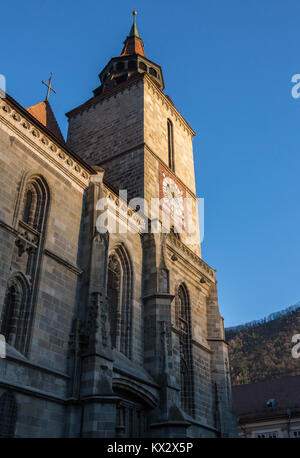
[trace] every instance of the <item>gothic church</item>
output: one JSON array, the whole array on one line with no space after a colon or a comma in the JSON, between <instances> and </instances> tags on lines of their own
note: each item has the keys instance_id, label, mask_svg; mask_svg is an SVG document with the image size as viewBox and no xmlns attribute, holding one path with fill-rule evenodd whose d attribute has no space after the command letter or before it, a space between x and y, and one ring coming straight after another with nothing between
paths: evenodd
<instances>
[{"instance_id":1,"label":"gothic church","mask_svg":"<svg viewBox=\"0 0 300 458\"><path fill-rule=\"evenodd\" d=\"M111 59L99 75L100 83L89 100L67 113L69 124L67 142L63 138L48 99L25 109L7 94L0 99L0 331L6 342L6 357L0 359L0 437L227 437L235 435L235 420L232 410L228 355L223 324L218 305L216 272L201 259L200 239L190 245L185 231L153 232L144 230L99 232L96 226L99 211L96 203L104 197L114 203L120 215L136 215L128 200L141 196L150 205L151 199L178 195L176 214L181 215L181 201L184 195L193 202L193 219L197 220L192 140L195 133L165 93L162 68L147 58L137 28L135 18L120 55ZM128 196L123 199L118 190L126 190Z\"/></svg>"}]
</instances>

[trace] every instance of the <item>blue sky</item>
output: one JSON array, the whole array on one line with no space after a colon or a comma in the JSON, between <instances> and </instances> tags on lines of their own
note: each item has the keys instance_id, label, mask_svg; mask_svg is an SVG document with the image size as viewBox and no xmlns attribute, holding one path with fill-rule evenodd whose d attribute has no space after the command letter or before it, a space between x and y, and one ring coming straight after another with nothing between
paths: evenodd
<instances>
[{"instance_id":1,"label":"blue sky","mask_svg":"<svg viewBox=\"0 0 300 458\"><path fill-rule=\"evenodd\" d=\"M55 74L53 84L58 94L49 99L65 135L68 127L64 113L88 99L98 84L97 75L111 57L119 55L125 38L131 26L133 6L138 10L137 23L144 42L147 57L162 65L166 86L165 91L197 133L194 143L197 189L198 196L205 198L205 239L203 243L203 258L218 272L220 308L227 326L259 318L300 301L299 263L300 237L299 186L300 156L300 100L291 98L291 76L300 72L299 45L300 0L218 0L168 1L117 0L113 2L89 0L83 2L62 0L24 2L18 0L1 4L1 73L6 75L8 93L26 108L44 98L45 89L40 80L49 78L50 70Z\"/></svg>"}]
</instances>

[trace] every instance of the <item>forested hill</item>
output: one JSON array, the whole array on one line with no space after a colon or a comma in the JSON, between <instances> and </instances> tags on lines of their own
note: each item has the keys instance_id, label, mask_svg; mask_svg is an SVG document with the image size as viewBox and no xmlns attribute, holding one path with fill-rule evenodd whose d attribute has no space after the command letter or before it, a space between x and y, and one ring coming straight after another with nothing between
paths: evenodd
<instances>
[{"instance_id":1,"label":"forested hill","mask_svg":"<svg viewBox=\"0 0 300 458\"><path fill-rule=\"evenodd\" d=\"M291 340L293 335L300 334L300 302L295 305L277 313L273 314L262 320L249 323L231 328L226 328L226 339L229 344L229 350L232 384L235 385L255 382L290 375L300 375L300 358L296 359L292 358L291 350L294 345Z\"/></svg>"}]
</instances>

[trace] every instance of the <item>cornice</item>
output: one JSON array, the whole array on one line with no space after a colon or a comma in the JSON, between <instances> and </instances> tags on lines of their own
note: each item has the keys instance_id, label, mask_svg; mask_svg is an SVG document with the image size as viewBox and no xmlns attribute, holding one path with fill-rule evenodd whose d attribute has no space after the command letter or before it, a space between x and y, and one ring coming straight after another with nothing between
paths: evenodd
<instances>
[{"instance_id":1,"label":"cornice","mask_svg":"<svg viewBox=\"0 0 300 458\"><path fill-rule=\"evenodd\" d=\"M196 340L194 339L191 340L192 344L204 351L210 354L213 354L213 350L212 350L209 348L205 346Z\"/></svg>"},{"instance_id":2,"label":"cornice","mask_svg":"<svg viewBox=\"0 0 300 458\"><path fill-rule=\"evenodd\" d=\"M119 219L125 223L135 232L141 234L145 230L148 219L144 216L138 213L132 208L127 204L129 203L119 198L115 191L114 191L107 185L103 183L102 193L104 197L111 201L115 203L115 211L116 215L112 214L112 217Z\"/></svg>"},{"instance_id":3,"label":"cornice","mask_svg":"<svg viewBox=\"0 0 300 458\"><path fill-rule=\"evenodd\" d=\"M186 265L187 261L189 265L200 273L200 275L204 276L208 282L216 283L216 271L213 269L204 261L193 251L189 248L175 236L170 233L167 239L167 246L171 252L175 253L178 256L183 260Z\"/></svg>"},{"instance_id":4,"label":"cornice","mask_svg":"<svg viewBox=\"0 0 300 458\"><path fill-rule=\"evenodd\" d=\"M28 111L17 102L17 101L7 94L6 95L3 100L7 101L10 105L20 113L34 125L38 127L40 130L46 134L48 138L52 139L57 145L69 154L82 166L90 173L93 174L96 172L92 169L94 168L86 162L78 155L74 151L70 149L66 143L55 136L52 131L42 124Z\"/></svg>"},{"instance_id":5,"label":"cornice","mask_svg":"<svg viewBox=\"0 0 300 458\"><path fill-rule=\"evenodd\" d=\"M155 293L153 293L143 296L143 300L156 299L166 299L171 301L172 303L173 299L174 301L175 295L167 293L157 292Z\"/></svg>"},{"instance_id":6,"label":"cornice","mask_svg":"<svg viewBox=\"0 0 300 458\"><path fill-rule=\"evenodd\" d=\"M0 219L0 227L4 228L6 230L15 236L17 236L18 232L17 230L8 224L4 221Z\"/></svg>"},{"instance_id":7,"label":"cornice","mask_svg":"<svg viewBox=\"0 0 300 458\"><path fill-rule=\"evenodd\" d=\"M198 199L195 193L175 174L162 159L150 148L147 143L143 142L123 151L122 151L111 157L107 158L102 161L98 162L98 165L104 168L106 163L116 159L117 158L121 157L131 152L144 148L164 167L168 170L168 171L186 190L194 199ZM107 185L111 186L108 182Z\"/></svg>"},{"instance_id":8,"label":"cornice","mask_svg":"<svg viewBox=\"0 0 300 458\"><path fill-rule=\"evenodd\" d=\"M113 368L113 372L120 374L130 378L147 385L157 388L160 386L154 382L156 381L151 381L145 378L139 377L128 372L123 369L122 369L115 366ZM113 379L116 381L119 379L117 378Z\"/></svg>"},{"instance_id":9,"label":"cornice","mask_svg":"<svg viewBox=\"0 0 300 458\"><path fill-rule=\"evenodd\" d=\"M144 74L138 74L133 76L123 83L120 84L114 88L110 90L105 91L103 94L93 97L84 103L66 113L66 115L68 118L76 116L83 110L88 110L93 107L100 103L102 103L112 97L116 97L117 94L123 92L127 89L130 89L132 85L137 85L143 78Z\"/></svg>"},{"instance_id":10,"label":"cornice","mask_svg":"<svg viewBox=\"0 0 300 458\"><path fill-rule=\"evenodd\" d=\"M6 97L5 99L0 99L0 121L15 134L17 140L22 139L27 145L35 150L43 157L84 189L88 186L90 175L96 172L81 160L72 151L65 147L57 140L55 136L50 135L48 129L44 129L43 126L21 107L16 107L17 103L10 98Z\"/></svg>"},{"instance_id":11,"label":"cornice","mask_svg":"<svg viewBox=\"0 0 300 458\"><path fill-rule=\"evenodd\" d=\"M45 255L46 255L54 260L59 263L63 265L69 270L78 276L82 274L83 271L78 267L77 266L72 264L55 253L48 249L45 249L44 251Z\"/></svg>"},{"instance_id":12,"label":"cornice","mask_svg":"<svg viewBox=\"0 0 300 458\"><path fill-rule=\"evenodd\" d=\"M191 341L192 344L196 346L202 350L203 350L208 353L211 354L213 353L213 350L205 346L199 342L194 338L192 338ZM183 331L177 328L173 325L172 326L172 332L173 332L178 335L181 336L183 335Z\"/></svg>"},{"instance_id":13,"label":"cornice","mask_svg":"<svg viewBox=\"0 0 300 458\"><path fill-rule=\"evenodd\" d=\"M153 93L155 93L161 100L163 104L167 105L170 110L173 114L177 123L178 121L182 128L183 127L185 131L189 133L192 137L196 135L196 133L195 132L184 118L177 109L173 103L168 97L167 95L162 92L162 91L155 83L148 74L144 73L145 74L142 74L145 81L148 87L152 89Z\"/></svg>"},{"instance_id":14,"label":"cornice","mask_svg":"<svg viewBox=\"0 0 300 458\"><path fill-rule=\"evenodd\" d=\"M156 84L147 73L139 73L134 75L126 81L120 84L114 88L106 91L102 94L98 96L93 97L86 102L70 111L66 113L66 117L71 117L75 116L85 109L88 109L112 97L115 97L118 93L122 93L124 90L129 89L133 85L137 85L141 81L149 87L160 99L163 104L167 105L173 114L177 122L179 122L186 132L188 132L192 137L196 135L195 131L191 127L177 109L171 100L163 92Z\"/></svg>"},{"instance_id":15,"label":"cornice","mask_svg":"<svg viewBox=\"0 0 300 458\"><path fill-rule=\"evenodd\" d=\"M217 338L217 337L215 338L207 338L207 341L216 342L220 342L228 346L229 346L228 342L225 340L221 338Z\"/></svg>"}]
</instances>

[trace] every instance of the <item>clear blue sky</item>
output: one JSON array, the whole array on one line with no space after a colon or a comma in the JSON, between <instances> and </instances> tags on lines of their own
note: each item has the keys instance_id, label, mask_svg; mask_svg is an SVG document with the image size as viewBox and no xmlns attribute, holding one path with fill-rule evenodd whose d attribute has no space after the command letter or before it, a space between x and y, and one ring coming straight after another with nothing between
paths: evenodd
<instances>
[{"instance_id":1,"label":"clear blue sky","mask_svg":"<svg viewBox=\"0 0 300 458\"><path fill-rule=\"evenodd\" d=\"M299 188L300 156L300 99L296 100L291 97L291 76L300 72L299 43L300 0L253 0L133 1L117 0L113 2L90 0L80 1L60 0L3 2L1 6L1 72L7 76L7 92L26 108L44 98L45 90L41 83L53 71L57 95L51 98L51 103L64 134L68 128L64 113L86 100L98 84L97 75L111 57L119 54L131 24L133 6L138 10L137 22L147 57L162 65L166 84L165 91L197 133L194 143L197 189L198 196L205 198L205 239L203 245L203 258L218 271L220 308L227 326L262 317L300 300L299 263L300 239Z\"/></svg>"}]
</instances>

